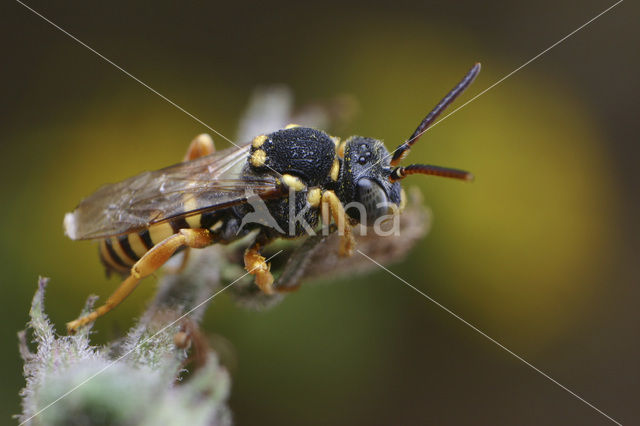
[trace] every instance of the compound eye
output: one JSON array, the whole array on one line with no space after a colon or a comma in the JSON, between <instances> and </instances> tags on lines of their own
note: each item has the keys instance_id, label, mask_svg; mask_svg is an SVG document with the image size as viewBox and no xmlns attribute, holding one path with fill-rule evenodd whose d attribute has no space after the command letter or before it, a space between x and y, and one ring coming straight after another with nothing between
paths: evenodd
<instances>
[{"instance_id":1,"label":"compound eye","mask_svg":"<svg viewBox=\"0 0 640 426\"><path fill-rule=\"evenodd\" d=\"M362 206L366 214L366 218L359 217L359 221L371 226L376 219L385 215L389 214L389 202L386 194L383 188L373 180L366 178L362 178L358 181L357 188L357 200Z\"/></svg>"}]
</instances>

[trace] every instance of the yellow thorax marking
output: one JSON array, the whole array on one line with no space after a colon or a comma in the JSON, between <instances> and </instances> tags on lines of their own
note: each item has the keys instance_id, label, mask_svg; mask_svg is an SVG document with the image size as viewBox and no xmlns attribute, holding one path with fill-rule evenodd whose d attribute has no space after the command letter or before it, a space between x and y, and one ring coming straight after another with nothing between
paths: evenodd
<instances>
[{"instance_id":1,"label":"yellow thorax marking","mask_svg":"<svg viewBox=\"0 0 640 426\"><path fill-rule=\"evenodd\" d=\"M305 186L303 182L297 177L289 174L284 174L282 177L283 181L287 186L295 191L299 191L305 188Z\"/></svg>"},{"instance_id":2,"label":"yellow thorax marking","mask_svg":"<svg viewBox=\"0 0 640 426\"><path fill-rule=\"evenodd\" d=\"M264 150L258 149L252 154L250 160L251 164L255 167L262 167L264 164L266 160L266 153Z\"/></svg>"},{"instance_id":3,"label":"yellow thorax marking","mask_svg":"<svg viewBox=\"0 0 640 426\"><path fill-rule=\"evenodd\" d=\"M321 189L319 188L313 188L308 192L307 196L307 200L310 205L315 208L319 206L321 201Z\"/></svg>"},{"instance_id":4,"label":"yellow thorax marking","mask_svg":"<svg viewBox=\"0 0 640 426\"><path fill-rule=\"evenodd\" d=\"M260 148L268 138L266 135L262 134L257 136L253 139L252 146L255 148Z\"/></svg>"}]
</instances>

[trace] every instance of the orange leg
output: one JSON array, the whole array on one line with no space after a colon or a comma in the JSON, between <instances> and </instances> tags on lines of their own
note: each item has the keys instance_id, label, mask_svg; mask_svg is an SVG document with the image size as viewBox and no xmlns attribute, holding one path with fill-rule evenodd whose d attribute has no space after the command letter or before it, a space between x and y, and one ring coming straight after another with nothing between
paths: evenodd
<instances>
[{"instance_id":1,"label":"orange leg","mask_svg":"<svg viewBox=\"0 0 640 426\"><path fill-rule=\"evenodd\" d=\"M245 252L244 257L245 269L251 274L255 276L255 283L265 294L274 294L276 291L273 286L274 278L270 271L270 264L267 264L264 257L259 253L260 244L256 242L249 248Z\"/></svg>"},{"instance_id":2,"label":"orange leg","mask_svg":"<svg viewBox=\"0 0 640 426\"><path fill-rule=\"evenodd\" d=\"M124 300L137 286L141 279L150 275L163 265L179 248L183 247L200 248L208 246L212 243L212 237L210 232L205 229L182 229L177 233L170 236L153 247L138 260L133 266L129 275L112 294L103 305L97 308L92 312L71 322L67 323L67 330L69 334L74 334L78 328L94 321L101 316L109 312Z\"/></svg>"},{"instance_id":3,"label":"orange leg","mask_svg":"<svg viewBox=\"0 0 640 426\"><path fill-rule=\"evenodd\" d=\"M355 245L355 242L350 225L342 203L336 195L334 191L329 190L322 193L321 206L322 222L328 225L331 219L332 218L338 229L338 232L341 237L341 243L339 253L342 256L352 256Z\"/></svg>"},{"instance_id":4,"label":"orange leg","mask_svg":"<svg viewBox=\"0 0 640 426\"><path fill-rule=\"evenodd\" d=\"M211 154L216 150L212 139L210 135L203 133L194 138L191 142L184 157L183 161L189 161ZM172 274L177 274L182 272L186 267L188 263L190 251L188 247L183 250L183 256L180 264L177 268L166 269L166 272Z\"/></svg>"},{"instance_id":5,"label":"orange leg","mask_svg":"<svg viewBox=\"0 0 640 426\"><path fill-rule=\"evenodd\" d=\"M212 138L207 134L203 133L194 138L190 144L186 154L183 161L188 161L208 155L214 152L215 150L214 144Z\"/></svg>"}]
</instances>

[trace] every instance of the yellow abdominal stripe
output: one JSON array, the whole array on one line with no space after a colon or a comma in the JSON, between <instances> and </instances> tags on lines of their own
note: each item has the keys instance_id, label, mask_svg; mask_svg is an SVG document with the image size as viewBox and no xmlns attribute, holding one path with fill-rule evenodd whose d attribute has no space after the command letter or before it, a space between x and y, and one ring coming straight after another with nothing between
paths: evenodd
<instances>
[{"instance_id":1,"label":"yellow abdominal stripe","mask_svg":"<svg viewBox=\"0 0 640 426\"><path fill-rule=\"evenodd\" d=\"M188 213L189 212L193 212L197 210L199 205L196 197L190 194L185 194L183 201L184 207L184 212ZM200 224L201 214L196 214L194 215L186 216L185 220L191 228L199 228Z\"/></svg>"},{"instance_id":2,"label":"yellow abdominal stripe","mask_svg":"<svg viewBox=\"0 0 640 426\"><path fill-rule=\"evenodd\" d=\"M106 240L102 240L99 245L100 253L100 254L105 261L111 266L112 266L116 269L122 269L122 268L113 258L109 252L107 248L107 244Z\"/></svg>"},{"instance_id":3,"label":"yellow abdominal stripe","mask_svg":"<svg viewBox=\"0 0 640 426\"><path fill-rule=\"evenodd\" d=\"M189 227L193 229L200 228L201 224L201 214L195 214L197 215L193 215L185 217L185 220L189 226Z\"/></svg>"},{"instance_id":4,"label":"yellow abdominal stripe","mask_svg":"<svg viewBox=\"0 0 640 426\"><path fill-rule=\"evenodd\" d=\"M135 233L130 233L127 237L130 246L133 251L139 258L143 256L147 251L147 249L138 233L134 232Z\"/></svg>"},{"instance_id":5,"label":"yellow abdominal stripe","mask_svg":"<svg viewBox=\"0 0 640 426\"><path fill-rule=\"evenodd\" d=\"M165 223L161 223L154 225L150 226L148 229L151 240L154 245L157 244L170 236L174 234L173 228L171 226L168 222L163 222Z\"/></svg>"},{"instance_id":6,"label":"yellow abdominal stripe","mask_svg":"<svg viewBox=\"0 0 640 426\"><path fill-rule=\"evenodd\" d=\"M117 237L111 237L111 245L115 253L119 259L126 263L131 264L135 263L136 260L127 255L120 244Z\"/></svg>"}]
</instances>

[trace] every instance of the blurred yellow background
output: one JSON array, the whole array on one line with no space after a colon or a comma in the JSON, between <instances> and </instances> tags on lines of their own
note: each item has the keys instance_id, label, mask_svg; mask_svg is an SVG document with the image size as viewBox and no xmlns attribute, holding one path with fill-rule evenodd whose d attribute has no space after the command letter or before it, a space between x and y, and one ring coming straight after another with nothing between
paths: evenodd
<instances>
[{"instance_id":1,"label":"blurred yellow background","mask_svg":"<svg viewBox=\"0 0 640 426\"><path fill-rule=\"evenodd\" d=\"M637 51L639 36L629 10L638 8L627 1L429 131L411 153L410 161L468 169L477 177L473 185L419 176L404 182L420 187L434 216L431 234L393 271L624 424L640 415L636 402L640 388L637 302L639 298L637 259L638 250L637 101ZM96 5L74 2L56 5L34 0L31 6L226 136L232 137L252 90L259 85L283 82L294 90L298 105L346 93L357 98L361 112L340 137L358 134L383 139L391 149L408 137L421 119L476 61L484 63L481 75L452 110L612 4L589 0L576 9L571 2L398 2L377 6L368 2L303 4L296 2L189 5L167 2ZM224 295L217 297L206 315L204 330L226 337L237 351L231 405L237 424L600 424L606 419L385 272L304 287L271 310L256 313L238 308ZM3 291L0 423L19 411L18 391L23 384L15 334L24 327L38 274L52 277L47 294L47 311L62 333L64 322L75 317L90 292L106 298L118 281L105 279L95 243L70 241L62 234L62 216L98 186L179 161L192 137L207 129L16 3L7 7L2 33L11 53L5 58L0 157L2 287ZM96 343L103 342L127 328L154 292L154 280L148 280L117 310L97 323ZM219 149L229 144L213 135Z\"/></svg>"}]
</instances>

